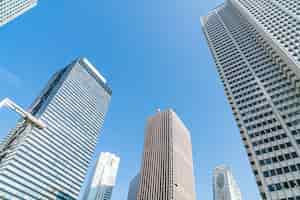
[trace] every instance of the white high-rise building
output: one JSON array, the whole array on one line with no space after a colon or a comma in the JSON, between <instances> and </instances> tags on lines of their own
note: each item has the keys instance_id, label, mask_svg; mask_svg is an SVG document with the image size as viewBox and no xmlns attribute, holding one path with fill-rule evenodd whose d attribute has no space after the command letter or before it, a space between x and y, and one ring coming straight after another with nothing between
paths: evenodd
<instances>
[{"instance_id":1,"label":"white high-rise building","mask_svg":"<svg viewBox=\"0 0 300 200\"><path fill-rule=\"evenodd\" d=\"M202 26L217 67L223 85L239 129L262 199L275 200L300 200L300 194L300 105L300 0L228 0L213 10L206 16L202 18Z\"/></svg>"},{"instance_id":2,"label":"white high-rise building","mask_svg":"<svg viewBox=\"0 0 300 200\"><path fill-rule=\"evenodd\" d=\"M231 172L228 167L224 166L219 166L215 168L213 176L213 186L214 196L214 200L242 200L242 196L239 188Z\"/></svg>"},{"instance_id":3,"label":"white high-rise building","mask_svg":"<svg viewBox=\"0 0 300 200\"><path fill-rule=\"evenodd\" d=\"M115 155L111 153L105 152L106 153L101 153L94 170L94 174L90 184L87 189L84 200L110 200L111 198L113 188L115 184L118 170L119 166L120 158Z\"/></svg>"},{"instance_id":4,"label":"white high-rise building","mask_svg":"<svg viewBox=\"0 0 300 200\"><path fill-rule=\"evenodd\" d=\"M1 1L0 2L0 26L7 24L9 22L37 5L38 0L3 0Z\"/></svg>"}]
</instances>

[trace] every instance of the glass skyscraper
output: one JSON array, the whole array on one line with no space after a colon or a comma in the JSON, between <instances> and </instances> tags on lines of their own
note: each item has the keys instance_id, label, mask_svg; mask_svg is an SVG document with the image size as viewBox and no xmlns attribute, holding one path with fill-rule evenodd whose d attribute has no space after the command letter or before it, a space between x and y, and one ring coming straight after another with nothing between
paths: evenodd
<instances>
[{"instance_id":1,"label":"glass skyscraper","mask_svg":"<svg viewBox=\"0 0 300 200\"><path fill-rule=\"evenodd\" d=\"M262 199L275 200L300 200L300 194L300 115L300 4L298 0L228 0L223 4L217 7L201 20L204 32L215 61L221 80L240 131L241 137L247 152L249 159Z\"/></svg>"},{"instance_id":2,"label":"glass skyscraper","mask_svg":"<svg viewBox=\"0 0 300 200\"><path fill-rule=\"evenodd\" d=\"M45 88L34 102L29 111L36 117L43 121L47 127L43 129L39 129L25 119L20 120L15 129L12 130L0 145L0 199L77 199L82 185L96 144L100 129L103 123L105 114L107 111L111 96L111 90L107 85L106 80L86 58L81 58L76 60L54 75Z\"/></svg>"},{"instance_id":3,"label":"glass skyscraper","mask_svg":"<svg viewBox=\"0 0 300 200\"><path fill-rule=\"evenodd\" d=\"M87 188L84 200L110 200L112 195L113 188L115 184L118 170L120 161L120 158L113 154L108 152L105 152L100 154L99 158L95 167L93 176L90 183Z\"/></svg>"},{"instance_id":4,"label":"glass skyscraper","mask_svg":"<svg viewBox=\"0 0 300 200\"><path fill-rule=\"evenodd\" d=\"M7 24L9 22L37 5L38 0L3 0L1 1L0 2L0 26Z\"/></svg>"},{"instance_id":5,"label":"glass skyscraper","mask_svg":"<svg viewBox=\"0 0 300 200\"><path fill-rule=\"evenodd\" d=\"M242 196L239 188L229 168L225 166L222 165L215 168L213 176L213 184L214 200L242 200Z\"/></svg>"}]
</instances>

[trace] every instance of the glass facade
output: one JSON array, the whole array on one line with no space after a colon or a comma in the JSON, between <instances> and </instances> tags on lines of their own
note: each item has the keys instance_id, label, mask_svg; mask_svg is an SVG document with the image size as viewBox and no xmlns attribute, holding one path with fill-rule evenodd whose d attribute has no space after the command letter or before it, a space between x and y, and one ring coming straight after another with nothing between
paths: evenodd
<instances>
[{"instance_id":1,"label":"glass facade","mask_svg":"<svg viewBox=\"0 0 300 200\"><path fill-rule=\"evenodd\" d=\"M81 58L76 60L62 70L56 73L39 96L34 102L30 109L32 114L47 124L47 127L43 129L38 129L24 119L20 120L15 129L11 131L0 145L0 198L15 199L56 199L59 194L67 195L71 198L77 199L82 185L96 144L100 129L103 123L105 114L107 111L111 96L111 91L107 85L105 80L85 58Z\"/></svg>"}]
</instances>

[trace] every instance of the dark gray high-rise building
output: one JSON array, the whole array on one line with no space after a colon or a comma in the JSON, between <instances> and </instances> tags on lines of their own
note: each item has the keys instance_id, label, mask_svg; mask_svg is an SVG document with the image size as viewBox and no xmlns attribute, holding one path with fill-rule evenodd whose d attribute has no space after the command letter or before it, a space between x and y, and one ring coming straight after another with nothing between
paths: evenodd
<instances>
[{"instance_id":1,"label":"dark gray high-rise building","mask_svg":"<svg viewBox=\"0 0 300 200\"><path fill-rule=\"evenodd\" d=\"M159 112L154 116L149 118L146 129L146 133L145 140L142 167L141 167L137 200L158 200L156 199L165 200L194 200L196 199L193 169L192 148L190 134L188 130L173 110L167 110L163 112Z\"/></svg>"},{"instance_id":2,"label":"dark gray high-rise building","mask_svg":"<svg viewBox=\"0 0 300 200\"><path fill-rule=\"evenodd\" d=\"M210 12L207 16L202 18L202 26L214 59L227 96L239 128L262 199L281 200L291 200L300 199L300 120L300 38L300 5L298 0L228 0Z\"/></svg>"},{"instance_id":3,"label":"dark gray high-rise building","mask_svg":"<svg viewBox=\"0 0 300 200\"><path fill-rule=\"evenodd\" d=\"M30 113L47 125L44 127L36 127L25 118L19 122L15 129L13 129L0 145L0 199L77 199L87 171L107 109L111 98L111 91L103 77L87 59L84 58L76 60L60 71L55 74L30 108Z\"/></svg>"}]
</instances>

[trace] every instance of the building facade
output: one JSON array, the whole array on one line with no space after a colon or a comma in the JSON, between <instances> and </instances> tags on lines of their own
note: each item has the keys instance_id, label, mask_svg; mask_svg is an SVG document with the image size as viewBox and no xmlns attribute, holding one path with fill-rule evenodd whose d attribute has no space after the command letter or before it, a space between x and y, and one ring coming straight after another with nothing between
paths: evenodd
<instances>
[{"instance_id":1,"label":"building facade","mask_svg":"<svg viewBox=\"0 0 300 200\"><path fill-rule=\"evenodd\" d=\"M138 174L131 180L130 184L128 194L127 200L137 200L137 196L139 184L140 174Z\"/></svg>"},{"instance_id":2,"label":"building facade","mask_svg":"<svg viewBox=\"0 0 300 200\"><path fill-rule=\"evenodd\" d=\"M291 200L300 199L300 147L300 95L299 91L300 81L300 51L300 18L299 14L300 5L298 0L229 0L213 10L201 20L204 32L214 59L228 99L239 128L262 199L281 200Z\"/></svg>"},{"instance_id":3,"label":"building facade","mask_svg":"<svg viewBox=\"0 0 300 200\"><path fill-rule=\"evenodd\" d=\"M100 154L99 158L95 167L93 176L89 185L87 188L84 200L110 200L112 195L113 188L115 184L118 170L120 161L120 158L113 154L106 152Z\"/></svg>"},{"instance_id":4,"label":"building facade","mask_svg":"<svg viewBox=\"0 0 300 200\"><path fill-rule=\"evenodd\" d=\"M0 26L2 26L6 24L17 17L21 15L32 8L36 6L38 1L36 0L3 0L1 1L0 2Z\"/></svg>"},{"instance_id":5,"label":"building facade","mask_svg":"<svg viewBox=\"0 0 300 200\"><path fill-rule=\"evenodd\" d=\"M214 200L242 200L242 196L239 188L229 168L225 166L219 166L215 168L213 175L213 184Z\"/></svg>"},{"instance_id":6,"label":"building facade","mask_svg":"<svg viewBox=\"0 0 300 200\"><path fill-rule=\"evenodd\" d=\"M46 124L46 128L40 129L27 122L26 119L22 119L17 125L2 142L0 146L0 199L61 199L63 195L69 199L77 199L87 171L97 140L111 97L111 91L107 85L106 81L103 77L86 58L81 58L76 60L55 74L30 108L30 113L41 120Z\"/></svg>"},{"instance_id":7,"label":"building facade","mask_svg":"<svg viewBox=\"0 0 300 200\"><path fill-rule=\"evenodd\" d=\"M184 125L175 112L171 110L169 110L162 112L159 111L155 116L149 118L146 129L146 132L142 165L140 173L139 186L137 198L139 200L152 200L156 199L165 200L194 200L196 199L193 169L192 148L190 134L188 130Z\"/></svg>"}]
</instances>

